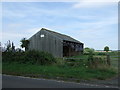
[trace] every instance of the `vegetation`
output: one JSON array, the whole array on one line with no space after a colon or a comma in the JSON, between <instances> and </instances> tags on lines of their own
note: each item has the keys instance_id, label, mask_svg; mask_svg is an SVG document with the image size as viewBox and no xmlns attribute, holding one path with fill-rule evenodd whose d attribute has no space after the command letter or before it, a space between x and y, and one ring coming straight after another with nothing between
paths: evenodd
<instances>
[{"instance_id":1,"label":"vegetation","mask_svg":"<svg viewBox=\"0 0 120 90\"><path fill-rule=\"evenodd\" d=\"M104 49L104 51L108 52L109 51L109 47L107 46L105 46Z\"/></svg>"},{"instance_id":2,"label":"vegetation","mask_svg":"<svg viewBox=\"0 0 120 90\"><path fill-rule=\"evenodd\" d=\"M94 50L95 49L91 48L86 47L85 49L84 47L84 53L85 55L94 54Z\"/></svg>"},{"instance_id":3,"label":"vegetation","mask_svg":"<svg viewBox=\"0 0 120 90\"><path fill-rule=\"evenodd\" d=\"M54 78L58 77L63 78L74 78L79 80L84 79L90 80L91 79L100 79L102 80L113 77L114 76L118 73L116 71L113 67L109 67L105 64L104 63L103 65L105 56L95 55L91 58L93 58L93 62L89 62L88 58L89 59L90 59L89 55L86 55L76 56L78 59L78 57L82 57L82 59L79 59L65 60L61 58L54 58L51 54L43 52L33 51L28 51L24 52L15 52L17 53L5 52L3 54L3 73L8 74L19 75L35 77L39 77L37 76L48 78ZM96 61L97 59L97 65L95 61ZM75 59L75 56L74 57Z\"/></svg>"},{"instance_id":4,"label":"vegetation","mask_svg":"<svg viewBox=\"0 0 120 90\"><path fill-rule=\"evenodd\" d=\"M11 52L9 51L14 52L15 51L15 47L13 42L11 43L9 39L5 45L6 45L6 52Z\"/></svg>"},{"instance_id":5,"label":"vegetation","mask_svg":"<svg viewBox=\"0 0 120 90\"><path fill-rule=\"evenodd\" d=\"M13 49L6 51L2 53L3 65L2 64L3 68L2 68L3 73L7 74L18 75L28 76L35 77L42 76L40 77L53 78L57 77L64 78L73 78L81 80L82 79L88 79L86 80L93 79L99 79L103 80L115 76L117 73L116 69L113 67L108 66L106 62L106 53L109 53L109 55L114 56L118 53L114 52L94 52L94 49L90 48L85 48L84 50L84 54L82 55L69 57L74 59L57 58L53 57L50 53L45 52L41 52L33 50L28 51L27 48L29 40L27 42L25 38L21 40L22 44L21 46L26 48L27 51L23 52L15 50L15 52L13 52ZM14 48L12 43L12 47L11 45L8 45L9 48ZM113 62L115 67L115 63L117 62Z\"/></svg>"},{"instance_id":6,"label":"vegetation","mask_svg":"<svg viewBox=\"0 0 120 90\"><path fill-rule=\"evenodd\" d=\"M26 49L25 50L25 51L28 50L29 40L28 40L25 38L24 38L20 41L21 43L21 47Z\"/></svg>"},{"instance_id":7,"label":"vegetation","mask_svg":"<svg viewBox=\"0 0 120 90\"><path fill-rule=\"evenodd\" d=\"M118 68L118 57L119 59L118 55L118 51L111 51L113 52L94 52L92 56L92 53L91 55L89 54L85 55L87 54L85 52L84 55L73 56L72 58L79 58L84 59L82 60L86 62L84 63L88 63L89 68L95 68L95 66L99 66L96 68L100 68L102 67L105 68L103 67L107 68L105 67L109 68L109 64L108 66L107 61L107 55L106 57L107 53L108 53L108 54L110 57L111 66L110 67L111 67L117 70ZM91 62L91 66L90 64Z\"/></svg>"},{"instance_id":8,"label":"vegetation","mask_svg":"<svg viewBox=\"0 0 120 90\"><path fill-rule=\"evenodd\" d=\"M46 52L42 52L31 50L32 51L20 52L3 52L2 55L3 62L14 62L23 63L38 64L42 65L55 63L56 61L54 57L50 54Z\"/></svg>"},{"instance_id":9,"label":"vegetation","mask_svg":"<svg viewBox=\"0 0 120 90\"><path fill-rule=\"evenodd\" d=\"M112 68L108 68L92 69L88 68L83 65L84 66L74 67L68 66L64 66L60 67L62 66L50 65L37 65L27 64L11 63L3 63L3 73L15 75L21 75L25 76L38 77L53 78L59 77L60 78L74 78L79 80L84 79L90 80L91 79L99 79L104 80L104 79L113 77L116 73Z\"/></svg>"}]
</instances>

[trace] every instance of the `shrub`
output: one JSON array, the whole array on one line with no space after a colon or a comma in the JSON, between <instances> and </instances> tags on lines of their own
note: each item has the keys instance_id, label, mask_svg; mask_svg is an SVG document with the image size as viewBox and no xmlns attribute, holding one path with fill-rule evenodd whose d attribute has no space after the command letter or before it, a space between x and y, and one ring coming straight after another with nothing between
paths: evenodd
<instances>
[{"instance_id":1,"label":"shrub","mask_svg":"<svg viewBox=\"0 0 120 90\"><path fill-rule=\"evenodd\" d=\"M56 58L56 65L63 66L65 64L65 60L62 58Z\"/></svg>"},{"instance_id":2,"label":"shrub","mask_svg":"<svg viewBox=\"0 0 120 90\"><path fill-rule=\"evenodd\" d=\"M106 53L104 52L97 52L94 54L99 55L106 55Z\"/></svg>"},{"instance_id":3,"label":"shrub","mask_svg":"<svg viewBox=\"0 0 120 90\"><path fill-rule=\"evenodd\" d=\"M92 66L94 63L93 58L93 54L90 54L88 57L88 64L87 62L88 66Z\"/></svg>"},{"instance_id":4,"label":"shrub","mask_svg":"<svg viewBox=\"0 0 120 90\"><path fill-rule=\"evenodd\" d=\"M23 52L3 52L2 57L3 55L2 60L3 58L3 62L12 62L25 63L38 64L42 65L55 63L56 61L54 57L52 57L54 56L49 53L45 52L41 52L33 50L29 51Z\"/></svg>"},{"instance_id":5,"label":"shrub","mask_svg":"<svg viewBox=\"0 0 120 90\"><path fill-rule=\"evenodd\" d=\"M88 60L88 66L92 68L98 68L102 66L106 65L107 61L106 63L106 58L102 56L101 58L101 56L97 56L89 55Z\"/></svg>"},{"instance_id":6,"label":"shrub","mask_svg":"<svg viewBox=\"0 0 120 90\"><path fill-rule=\"evenodd\" d=\"M84 55L88 55L92 53L93 54L94 54L94 50L95 49L91 48L86 47L85 49L84 47Z\"/></svg>"},{"instance_id":7,"label":"shrub","mask_svg":"<svg viewBox=\"0 0 120 90\"><path fill-rule=\"evenodd\" d=\"M85 59L79 59L81 58L77 59L79 58L75 58L71 59L67 59L63 62L65 62L65 65L72 67L78 67L85 66L83 65L87 62L86 61Z\"/></svg>"}]
</instances>

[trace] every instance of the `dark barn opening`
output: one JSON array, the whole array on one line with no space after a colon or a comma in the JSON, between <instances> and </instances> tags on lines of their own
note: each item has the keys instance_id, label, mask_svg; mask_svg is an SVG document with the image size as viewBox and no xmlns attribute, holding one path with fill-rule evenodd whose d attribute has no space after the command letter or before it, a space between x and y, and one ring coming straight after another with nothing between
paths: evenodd
<instances>
[{"instance_id":1,"label":"dark barn opening","mask_svg":"<svg viewBox=\"0 0 120 90\"><path fill-rule=\"evenodd\" d=\"M79 54L83 53L83 44L81 43L79 43L68 41L63 40L63 57L67 57L77 55L81 55Z\"/></svg>"}]
</instances>

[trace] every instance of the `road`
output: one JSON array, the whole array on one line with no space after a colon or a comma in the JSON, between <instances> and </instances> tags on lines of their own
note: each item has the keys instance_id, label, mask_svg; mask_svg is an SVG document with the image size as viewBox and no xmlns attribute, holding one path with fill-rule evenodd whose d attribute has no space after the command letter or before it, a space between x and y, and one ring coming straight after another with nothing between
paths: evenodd
<instances>
[{"instance_id":1,"label":"road","mask_svg":"<svg viewBox=\"0 0 120 90\"><path fill-rule=\"evenodd\" d=\"M2 88L117 88L117 87L102 85L91 84L87 83L82 83L84 82L80 83L71 82L59 81L55 80L43 79L32 78L19 76L5 75L3 75L2 78Z\"/></svg>"}]
</instances>

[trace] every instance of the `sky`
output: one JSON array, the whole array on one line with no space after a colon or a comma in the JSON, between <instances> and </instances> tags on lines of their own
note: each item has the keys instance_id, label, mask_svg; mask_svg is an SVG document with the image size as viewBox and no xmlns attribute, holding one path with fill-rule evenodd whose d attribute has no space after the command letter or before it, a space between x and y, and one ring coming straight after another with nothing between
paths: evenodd
<instances>
[{"instance_id":1,"label":"sky","mask_svg":"<svg viewBox=\"0 0 120 90\"><path fill-rule=\"evenodd\" d=\"M7 41L9 40L15 44L16 48L20 47L20 40L24 37L28 39L42 28L45 28L54 31L64 34L68 35L84 43L84 47L95 48L93 49L99 50L103 50L105 46L109 46L111 50L117 50L118 48L118 3L116 2L105 2L105 0L98 0L96 3L95 0L90 0L88 1L82 0L78 2L2 2L2 32L0 32L1 38L0 36L0 41L2 38L2 45L4 46Z\"/></svg>"}]
</instances>

